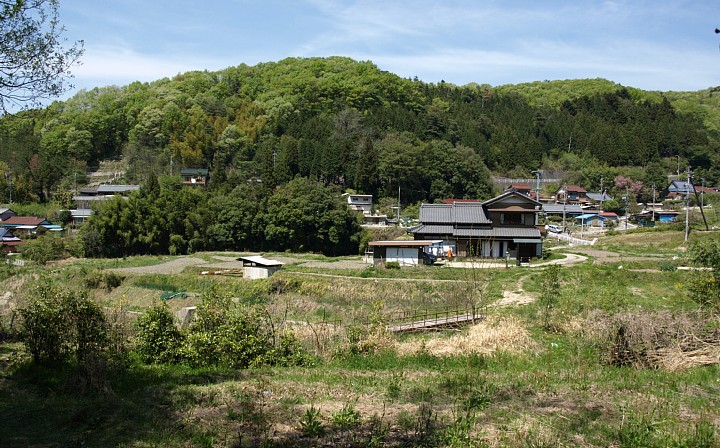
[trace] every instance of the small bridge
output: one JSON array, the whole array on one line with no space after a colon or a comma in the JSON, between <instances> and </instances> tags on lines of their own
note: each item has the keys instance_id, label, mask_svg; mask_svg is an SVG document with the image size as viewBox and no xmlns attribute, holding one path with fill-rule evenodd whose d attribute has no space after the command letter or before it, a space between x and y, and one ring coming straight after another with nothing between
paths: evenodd
<instances>
[{"instance_id":1,"label":"small bridge","mask_svg":"<svg viewBox=\"0 0 720 448\"><path fill-rule=\"evenodd\" d=\"M476 309L470 308L456 309L434 310L436 311L422 310L407 313L403 313L398 322L387 326L386 331L393 333L430 331L448 328L455 328L474 323L485 318Z\"/></svg>"}]
</instances>

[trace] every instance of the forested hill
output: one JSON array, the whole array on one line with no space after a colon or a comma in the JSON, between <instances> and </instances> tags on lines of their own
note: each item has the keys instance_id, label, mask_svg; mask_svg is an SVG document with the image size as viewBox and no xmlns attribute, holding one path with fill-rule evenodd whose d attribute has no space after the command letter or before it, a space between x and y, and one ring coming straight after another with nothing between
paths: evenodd
<instances>
[{"instance_id":1,"label":"forested hill","mask_svg":"<svg viewBox=\"0 0 720 448\"><path fill-rule=\"evenodd\" d=\"M392 196L400 185L407 193L403 202L432 201L445 197L487 198L491 193L490 174L530 175L530 170L564 168L574 176L571 181L596 189L600 178L627 171L639 180L665 182L679 157L712 184L720 182L719 166L720 110L716 89L686 93L647 92L601 80L552 81L506 86L433 84L403 78L378 69L374 64L341 57L293 59L250 66L242 65L215 72L191 72L153 82L92 89L46 108L3 117L0 123L0 160L8 166L0 167L13 178L15 200L47 200L76 181L82 183L87 168L102 160L122 158L128 165L125 182L142 182L151 174L167 174L185 167L204 167L212 169L212 188L228 190L250 181L271 189L299 176L379 196ZM0 190L7 189L7 176L0 178Z\"/></svg>"}]
</instances>

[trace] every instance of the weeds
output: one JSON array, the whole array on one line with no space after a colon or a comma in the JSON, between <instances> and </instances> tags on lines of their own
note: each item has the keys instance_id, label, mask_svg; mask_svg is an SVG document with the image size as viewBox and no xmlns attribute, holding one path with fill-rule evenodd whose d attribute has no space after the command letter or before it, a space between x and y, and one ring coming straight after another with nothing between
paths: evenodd
<instances>
[{"instance_id":1,"label":"weeds","mask_svg":"<svg viewBox=\"0 0 720 448\"><path fill-rule=\"evenodd\" d=\"M300 420L300 427L304 436L309 437L318 437L323 435L325 431L320 416L320 410L311 405L310 407L306 409Z\"/></svg>"}]
</instances>

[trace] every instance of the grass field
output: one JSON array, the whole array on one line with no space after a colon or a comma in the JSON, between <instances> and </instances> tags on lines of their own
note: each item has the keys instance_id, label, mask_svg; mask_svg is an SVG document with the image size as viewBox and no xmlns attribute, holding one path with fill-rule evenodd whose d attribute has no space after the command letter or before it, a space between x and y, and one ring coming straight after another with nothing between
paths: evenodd
<instances>
[{"instance_id":1,"label":"grass field","mask_svg":"<svg viewBox=\"0 0 720 448\"><path fill-rule=\"evenodd\" d=\"M717 350L718 319L713 314L699 311L685 287L694 272L660 269L661 261L684 265L685 246L681 232L635 233L604 238L585 262L560 267L551 307L547 308L548 268L453 269L438 267L393 270L352 268L358 257L326 259L316 255L291 254L293 262L271 279L254 281L228 276L200 276L201 265L189 265L179 274L125 273L119 286L107 287L101 273L112 268L158 266L177 257L138 257L125 260L67 261L45 268L24 266L3 282L21 307L41 275L62 284L85 287L102 305L140 312L159 300L161 291L186 291L190 297L167 302L172 309L196 304L205 290L212 287L243 303L262 304L277 324L293 329L313 356L313 364L300 367L262 367L239 370L141 364L132 354L124 368L104 371L103 387L89 392L72 382L76 375L71 365L44 368L29 362L23 345L9 340L0 347L0 447L52 446L184 447L303 446L381 447L554 446L710 447L720 445L720 354ZM422 334L392 335L379 330L396 311L471 306L484 310L487 318L473 327ZM496 306L507 296L525 297L524 305ZM199 254L208 263L228 254ZM718 237L693 233L693 238Z\"/></svg>"}]
</instances>

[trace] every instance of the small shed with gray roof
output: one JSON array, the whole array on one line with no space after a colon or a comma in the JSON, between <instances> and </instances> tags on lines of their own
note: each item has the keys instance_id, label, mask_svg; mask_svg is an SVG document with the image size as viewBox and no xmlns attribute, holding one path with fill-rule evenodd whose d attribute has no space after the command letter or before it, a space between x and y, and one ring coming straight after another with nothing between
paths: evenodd
<instances>
[{"instance_id":1,"label":"small shed with gray roof","mask_svg":"<svg viewBox=\"0 0 720 448\"><path fill-rule=\"evenodd\" d=\"M243 277L245 278L256 279L267 278L271 276L276 272L282 268L283 263L275 260L265 258L261 256L248 256L244 257L239 257L237 261L242 261L243 265Z\"/></svg>"}]
</instances>

